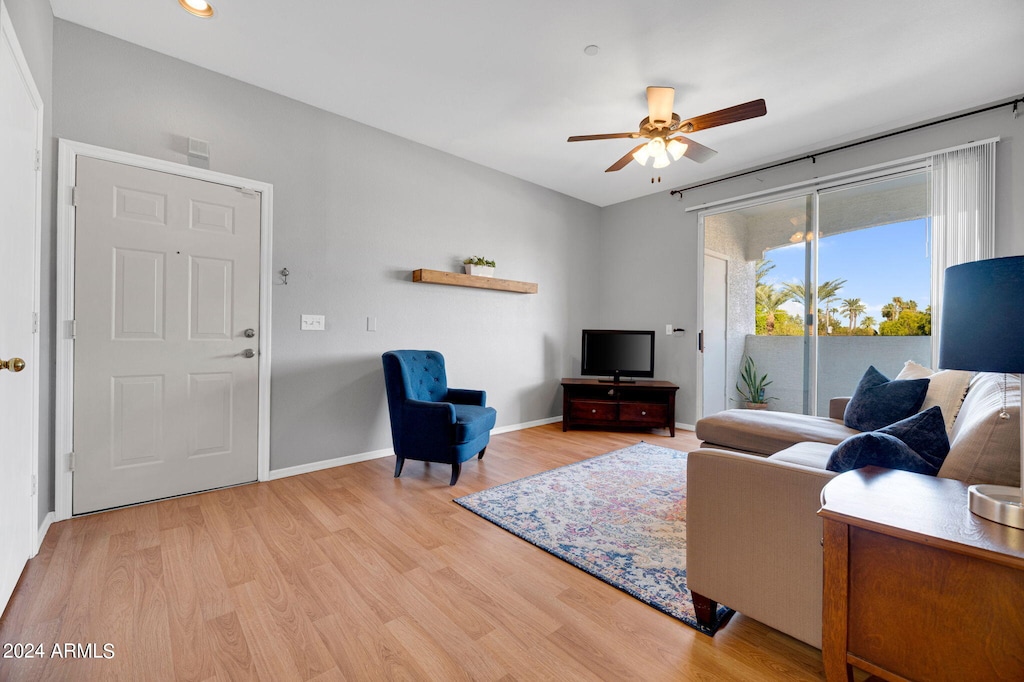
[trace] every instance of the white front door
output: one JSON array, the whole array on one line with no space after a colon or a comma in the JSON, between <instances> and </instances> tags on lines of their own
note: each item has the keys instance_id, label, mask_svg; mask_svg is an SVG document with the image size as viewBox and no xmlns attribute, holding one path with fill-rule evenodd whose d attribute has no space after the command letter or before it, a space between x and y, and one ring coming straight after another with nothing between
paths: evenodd
<instances>
[{"instance_id":1,"label":"white front door","mask_svg":"<svg viewBox=\"0 0 1024 682\"><path fill-rule=\"evenodd\" d=\"M22 56L4 5L0 2L0 360L7 362L6 369L0 370L0 614L5 608L26 562L35 552L36 498L33 488L38 448L38 356L37 331L39 254L37 245L40 204L37 163L42 104Z\"/></svg>"},{"instance_id":2,"label":"white front door","mask_svg":"<svg viewBox=\"0 0 1024 682\"><path fill-rule=\"evenodd\" d=\"M723 258L706 252L704 259L703 305L703 399L702 416L707 416L727 409L728 405L727 395L728 387L726 379L727 349L728 262Z\"/></svg>"},{"instance_id":3,"label":"white front door","mask_svg":"<svg viewBox=\"0 0 1024 682\"><path fill-rule=\"evenodd\" d=\"M256 192L79 155L75 196L75 325L73 514L82 513L257 480L259 304L260 198Z\"/></svg>"}]
</instances>

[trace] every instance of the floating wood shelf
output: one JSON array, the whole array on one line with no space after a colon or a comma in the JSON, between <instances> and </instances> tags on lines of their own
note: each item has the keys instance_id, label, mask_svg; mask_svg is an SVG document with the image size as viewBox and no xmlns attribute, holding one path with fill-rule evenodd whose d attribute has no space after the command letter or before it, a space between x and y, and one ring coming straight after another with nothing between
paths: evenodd
<instances>
[{"instance_id":1,"label":"floating wood shelf","mask_svg":"<svg viewBox=\"0 0 1024 682\"><path fill-rule=\"evenodd\" d=\"M536 283L525 282L488 277L482 277L450 272L425 269L413 270L412 277L414 282L430 283L457 286L488 289L518 293L533 294L537 293L539 287Z\"/></svg>"}]
</instances>

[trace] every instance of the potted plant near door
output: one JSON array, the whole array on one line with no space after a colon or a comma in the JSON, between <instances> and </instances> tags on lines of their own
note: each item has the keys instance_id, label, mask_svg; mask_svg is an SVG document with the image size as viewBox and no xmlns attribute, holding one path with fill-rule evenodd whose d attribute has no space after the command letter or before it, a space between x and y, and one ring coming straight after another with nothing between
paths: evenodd
<instances>
[{"instance_id":1,"label":"potted plant near door","mask_svg":"<svg viewBox=\"0 0 1024 682\"><path fill-rule=\"evenodd\" d=\"M764 374L759 377L755 363L750 356L746 356L743 369L740 375L740 380L736 385L736 389L744 401L744 407L748 409L767 409L768 401L775 398L765 396L765 388L773 382Z\"/></svg>"},{"instance_id":2,"label":"potted plant near door","mask_svg":"<svg viewBox=\"0 0 1024 682\"><path fill-rule=\"evenodd\" d=\"M463 260L466 275L470 275L488 277L493 277L496 265L495 261L482 257L473 256Z\"/></svg>"}]
</instances>

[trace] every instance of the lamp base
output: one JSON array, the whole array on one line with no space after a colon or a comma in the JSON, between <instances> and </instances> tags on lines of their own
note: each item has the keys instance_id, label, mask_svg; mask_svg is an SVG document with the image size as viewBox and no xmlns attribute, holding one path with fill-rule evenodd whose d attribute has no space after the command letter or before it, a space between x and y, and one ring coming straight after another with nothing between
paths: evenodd
<instances>
[{"instance_id":1,"label":"lamp base","mask_svg":"<svg viewBox=\"0 0 1024 682\"><path fill-rule=\"evenodd\" d=\"M1024 504L1022 504L1022 489L1013 487L993 485L973 485L968 487L969 499L969 508L972 513L1000 524L1024 530Z\"/></svg>"}]
</instances>

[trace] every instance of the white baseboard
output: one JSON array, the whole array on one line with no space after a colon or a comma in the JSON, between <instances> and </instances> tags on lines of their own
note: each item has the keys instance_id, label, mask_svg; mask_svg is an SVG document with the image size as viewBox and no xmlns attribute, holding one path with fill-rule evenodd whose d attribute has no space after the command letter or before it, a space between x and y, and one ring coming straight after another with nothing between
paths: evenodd
<instances>
[{"instance_id":1,"label":"white baseboard","mask_svg":"<svg viewBox=\"0 0 1024 682\"><path fill-rule=\"evenodd\" d=\"M44 541L49 528L56 518L55 511L49 511L41 522L37 532L36 541L36 545L33 549L32 557L34 557L38 552L41 546Z\"/></svg>"},{"instance_id":2,"label":"white baseboard","mask_svg":"<svg viewBox=\"0 0 1024 682\"><path fill-rule=\"evenodd\" d=\"M695 431L695 426L693 425L682 423L676 422L676 428L685 430L690 431Z\"/></svg>"},{"instance_id":3,"label":"white baseboard","mask_svg":"<svg viewBox=\"0 0 1024 682\"><path fill-rule=\"evenodd\" d=\"M496 427L491 431L492 435L496 435L535 427L563 421L561 415L556 417L548 418L512 425Z\"/></svg>"},{"instance_id":4,"label":"white baseboard","mask_svg":"<svg viewBox=\"0 0 1024 682\"><path fill-rule=\"evenodd\" d=\"M279 469L271 469L267 480L273 480L369 460L387 457L396 455L392 447L384 449L361 453ZM498 427L491 430L492 435L496 435L561 421L561 416L523 423Z\"/></svg>"},{"instance_id":5,"label":"white baseboard","mask_svg":"<svg viewBox=\"0 0 1024 682\"><path fill-rule=\"evenodd\" d=\"M301 465L279 469L271 469L267 480L273 480L356 463L373 459L388 457L396 455L392 447L384 449L354 454L327 460L322 460Z\"/></svg>"}]
</instances>

